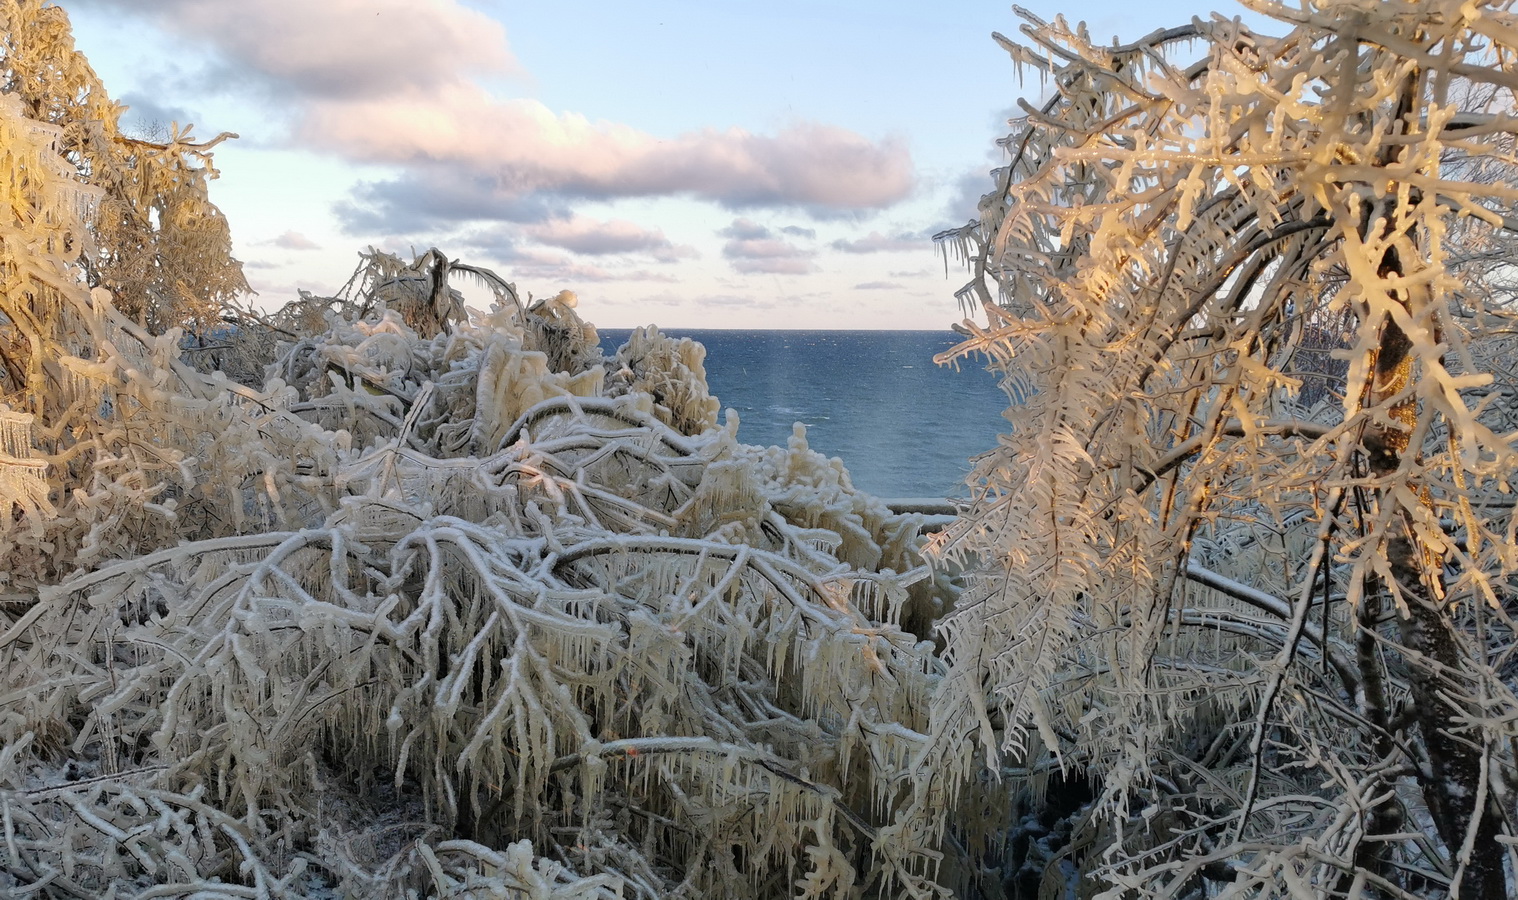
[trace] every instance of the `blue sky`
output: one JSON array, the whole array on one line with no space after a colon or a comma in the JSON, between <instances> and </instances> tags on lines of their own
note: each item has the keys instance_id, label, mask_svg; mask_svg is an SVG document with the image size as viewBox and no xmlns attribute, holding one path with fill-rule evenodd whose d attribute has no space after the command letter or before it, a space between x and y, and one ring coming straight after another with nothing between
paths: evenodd
<instances>
[{"instance_id":1,"label":"blue sky","mask_svg":"<svg viewBox=\"0 0 1518 900\"><path fill-rule=\"evenodd\" d=\"M301 288L329 294L347 279L363 246L419 251L435 244L456 258L492 267L535 297L575 290L586 318L604 327L942 328L961 317L952 294L964 279L931 246L930 233L971 217L1017 97L1042 93L1037 77L1021 78L989 33L1015 35L1021 21L1003 0L952 3L821 0L650 2L459 0L60 0L75 24L76 40L137 128L191 122L202 139L227 130L241 135L218 151L213 197L230 217L238 256L263 305L278 305ZM1072 8L1025 0L1035 14L1087 20L1094 36L1132 38L1214 9L1239 14L1232 2L1088 2Z\"/></svg>"}]
</instances>

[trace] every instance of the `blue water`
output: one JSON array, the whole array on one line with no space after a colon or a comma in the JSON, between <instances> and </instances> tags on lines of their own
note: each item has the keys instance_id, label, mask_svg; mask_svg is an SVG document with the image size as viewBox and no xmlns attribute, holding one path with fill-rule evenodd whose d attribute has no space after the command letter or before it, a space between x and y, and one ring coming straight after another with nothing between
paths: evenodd
<instances>
[{"instance_id":1,"label":"blue water","mask_svg":"<svg viewBox=\"0 0 1518 900\"><path fill-rule=\"evenodd\" d=\"M945 497L962 495L970 457L993 447L1006 422L1000 415L1008 403L995 378L974 359L963 360L958 369L935 365L933 356L956 345L959 336L947 331L820 331L660 329L673 337L688 337L705 345L709 387L725 408L735 409L740 419L739 439L750 444L785 446L795 421L806 424L811 449L843 459L857 488L885 497ZM608 356L629 337L629 329L600 329L602 344Z\"/></svg>"}]
</instances>

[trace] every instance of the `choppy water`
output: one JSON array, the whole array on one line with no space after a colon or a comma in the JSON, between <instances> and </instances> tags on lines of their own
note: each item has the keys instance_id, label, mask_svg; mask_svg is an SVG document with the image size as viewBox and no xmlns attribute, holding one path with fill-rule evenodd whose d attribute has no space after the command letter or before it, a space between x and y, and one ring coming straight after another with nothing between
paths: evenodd
<instances>
[{"instance_id":1,"label":"choppy water","mask_svg":"<svg viewBox=\"0 0 1518 900\"><path fill-rule=\"evenodd\" d=\"M1006 422L1000 415L1008 402L993 377L971 358L957 369L935 365L932 356L957 344L958 336L946 331L663 330L674 337L689 337L705 345L709 387L726 408L735 409L741 421L739 438L747 444L784 445L795 421L806 424L812 449L844 460L857 487L885 497L959 496L971 456L991 448ZM602 344L608 356L629 337L629 329L601 329Z\"/></svg>"}]
</instances>

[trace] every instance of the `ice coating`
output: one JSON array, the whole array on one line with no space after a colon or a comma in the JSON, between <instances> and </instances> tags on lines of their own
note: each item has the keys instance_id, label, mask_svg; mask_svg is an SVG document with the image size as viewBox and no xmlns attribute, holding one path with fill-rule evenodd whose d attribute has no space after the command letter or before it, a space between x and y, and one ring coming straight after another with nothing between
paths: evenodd
<instances>
[{"instance_id":1,"label":"ice coating","mask_svg":"<svg viewBox=\"0 0 1518 900\"><path fill-rule=\"evenodd\" d=\"M842 464L809 451L801 434L786 449L745 447L705 389L701 346L643 329L610 362L592 357L594 334L562 296L525 309L507 284L497 307L466 322L427 275L439 269L434 250L410 265L374 253L347 296L303 299L267 322L324 321L322 329L286 342L257 388L179 365L170 338L136 336L106 302L94 305L94 333L111 335L109 349L64 361L96 395L133 399L96 405L98 416L156 436L152 480L97 473L90 488L108 502L53 510L29 507L0 526L14 545L32 528L78 551L81 568L55 583L33 578L37 601L0 630L7 704L0 708L0 795L15 863L10 888L63 872L78 888L134 896L168 884L215 894L229 873L273 897L404 892L462 896L484 884L537 897L670 896L681 883L701 895L822 896L865 876L860 860L892 859L892 880L920 891L933 882L940 828L899 786L910 782L937 670L930 646L901 624L927 621L916 522L853 490ZM271 344L255 322L226 338L245 371ZM21 417L6 418L7 461L20 451Z\"/></svg>"}]
</instances>

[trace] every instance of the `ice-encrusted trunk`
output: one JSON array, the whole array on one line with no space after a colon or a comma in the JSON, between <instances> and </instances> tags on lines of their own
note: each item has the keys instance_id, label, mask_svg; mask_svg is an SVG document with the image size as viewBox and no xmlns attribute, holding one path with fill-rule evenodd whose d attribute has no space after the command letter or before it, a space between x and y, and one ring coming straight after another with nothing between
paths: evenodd
<instances>
[{"instance_id":1,"label":"ice-encrusted trunk","mask_svg":"<svg viewBox=\"0 0 1518 900\"><path fill-rule=\"evenodd\" d=\"M1408 674L1416 721L1424 739L1428 760L1418 768L1418 782L1440 838L1458 875L1458 897L1497 900L1508 897L1496 819L1487 813L1482 782L1483 756L1481 748L1459 735L1463 713L1448 697L1466 692L1460 675L1466 668L1452 618L1446 610L1442 556L1430 550L1418 538L1410 510L1403 507L1390 517L1385 547L1388 564L1402 608L1398 623L1402 644L1415 657ZM1417 431L1418 402L1407 389L1415 376L1413 342L1390 314L1384 316L1367 392L1368 408L1389 402L1388 416L1369 422L1361 439L1372 484L1387 485L1419 458L1409 438ZM1384 278L1405 276L1403 260L1393 247L1383 255L1379 274ZM1383 804L1372 812L1371 835L1397 819ZM1398 503L1389 490L1378 488L1380 503ZM1415 483L1412 487L1426 500L1426 488ZM1469 844L1469 859L1461 862Z\"/></svg>"},{"instance_id":2,"label":"ice-encrusted trunk","mask_svg":"<svg viewBox=\"0 0 1518 900\"><path fill-rule=\"evenodd\" d=\"M1508 896L1495 818L1484 809L1483 754L1480 747L1458 735L1463 712L1450 697L1468 693L1462 674L1467 668L1447 605L1443 554L1420 541L1405 497L1395 497L1392 487L1401 477L1422 506L1430 502L1428 487L1419 476L1407 476L1421 461L1420 448L1412 444L1413 435L1419 433L1420 403L1412 387L1419 376L1414 341L1390 311L1381 314L1365 395L1365 408L1386 407L1386 415L1369 418L1361 437L1366 469L1379 504L1394 504L1384 545L1395 599L1376 591L1375 604L1383 609L1396 606L1401 642L1413 657L1408 677L1416 724L1424 739L1427 757L1417 768L1417 779L1440 839L1457 874L1458 897L1498 900ZM1425 81L1418 66L1407 70L1394 119L1404 136L1419 131L1418 108ZM1376 270L1381 283L1403 282L1416 266L1397 246L1416 253L1416 237L1409 233L1405 241L1393 240L1383 251ZM1401 821L1394 802L1384 801L1371 811L1367 838L1389 832ZM1404 287L1392 293L1393 302L1405 309L1409 322L1423 318L1415 300L1422 288ZM1378 167L1392 169L1402 148L1390 139L1377 154ZM1386 860L1374 849L1355 861L1379 871ZM1396 214L1388 207L1381 220L1390 238ZM1371 227L1376 218L1368 214L1362 227ZM1380 664L1361 655L1361 663Z\"/></svg>"}]
</instances>

